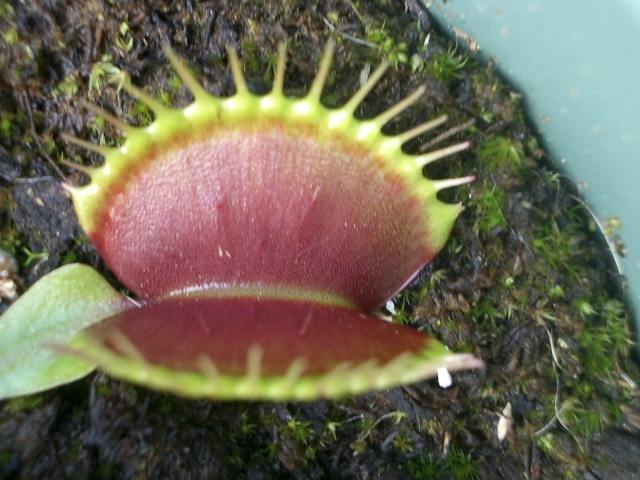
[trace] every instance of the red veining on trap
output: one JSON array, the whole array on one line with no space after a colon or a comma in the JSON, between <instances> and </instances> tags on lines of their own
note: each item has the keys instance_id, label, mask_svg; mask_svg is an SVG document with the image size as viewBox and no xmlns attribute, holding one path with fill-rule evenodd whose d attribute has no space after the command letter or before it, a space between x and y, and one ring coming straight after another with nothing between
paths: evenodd
<instances>
[{"instance_id":1,"label":"red veining on trap","mask_svg":"<svg viewBox=\"0 0 640 480\"><path fill-rule=\"evenodd\" d=\"M227 130L216 128L209 137L160 152L132 168L106 198L99 231L91 232L91 238L113 271L131 290L144 297L155 298L180 289L212 284L284 286L340 294L367 311L373 310L405 284L419 268L432 258L421 202L411 192L405 180L360 146L326 139L316 140L303 130L294 134L275 123L270 127Z\"/></svg>"},{"instance_id":2,"label":"red veining on trap","mask_svg":"<svg viewBox=\"0 0 640 480\"><path fill-rule=\"evenodd\" d=\"M171 299L126 311L89 329L87 334L113 351L121 353L116 338L124 337L149 364L164 366L176 370L200 371L203 356L209 359L222 375L243 376L247 374L247 355L251 348L257 346L262 350L261 375L283 375L295 359L303 359L305 366L304 375L321 375L346 362L354 366L373 360L383 365L403 354L417 354L428 348L430 338L413 329L366 316L355 310L298 302L249 298L227 299L200 299Z\"/></svg>"}]
</instances>

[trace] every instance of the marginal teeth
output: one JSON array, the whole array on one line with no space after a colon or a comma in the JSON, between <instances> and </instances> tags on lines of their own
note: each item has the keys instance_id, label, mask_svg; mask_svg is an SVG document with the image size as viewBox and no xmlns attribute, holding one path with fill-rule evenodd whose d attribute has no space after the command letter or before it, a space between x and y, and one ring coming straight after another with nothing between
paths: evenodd
<instances>
[{"instance_id":1,"label":"marginal teeth","mask_svg":"<svg viewBox=\"0 0 640 480\"><path fill-rule=\"evenodd\" d=\"M284 383L286 390L292 390L295 383L302 375L302 374L307 367L308 362L303 358L296 358L289 366L284 377Z\"/></svg>"},{"instance_id":2,"label":"marginal teeth","mask_svg":"<svg viewBox=\"0 0 640 480\"><path fill-rule=\"evenodd\" d=\"M155 99L139 88L130 83L130 81L128 81L123 84L122 88L128 93L132 96L140 101L153 111L156 117L161 115L167 112L171 110L166 107L161 103Z\"/></svg>"},{"instance_id":3,"label":"marginal teeth","mask_svg":"<svg viewBox=\"0 0 640 480\"><path fill-rule=\"evenodd\" d=\"M475 124L475 118L468 121L455 126L451 128L434 138L424 144L419 148L422 153L438 143L451 137L456 134L465 130Z\"/></svg>"},{"instance_id":4,"label":"marginal teeth","mask_svg":"<svg viewBox=\"0 0 640 480\"><path fill-rule=\"evenodd\" d=\"M283 95L283 90L285 73L286 69L286 43L280 43L278 47L278 52L276 69L271 94L279 97Z\"/></svg>"},{"instance_id":5,"label":"marginal teeth","mask_svg":"<svg viewBox=\"0 0 640 480\"><path fill-rule=\"evenodd\" d=\"M252 392L258 393L259 389L259 384L261 376L261 365L264 351L262 347L254 343L249 349L247 353L247 378L250 390Z\"/></svg>"},{"instance_id":6,"label":"marginal teeth","mask_svg":"<svg viewBox=\"0 0 640 480\"><path fill-rule=\"evenodd\" d=\"M86 149L92 151L101 155L106 156L111 152L111 148L99 145L86 141L65 133L61 133L61 136L64 140Z\"/></svg>"},{"instance_id":7,"label":"marginal teeth","mask_svg":"<svg viewBox=\"0 0 640 480\"><path fill-rule=\"evenodd\" d=\"M236 94L248 94L249 92L239 59L236 51L232 46L227 46L227 51L229 59L229 62L236 89Z\"/></svg>"},{"instance_id":8,"label":"marginal teeth","mask_svg":"<svg viewBox=\"0 0 640 480\"><path fill-rule=\"evenodd\" d=\"M414 157L414 161L418 166L422 167L437 160L461 151L466 150L470 146L470 142L462 142L454 145L430 152L429 153Z\"/></svg>"},{"instance_id":9,"label":"marginal teeth","mask_svg":"<svg viewBox=\"0 0 640 480\"><path fill-rule=\"evenodd\" d=\"M473 175L464 177L454 178L433 181L435 189L438 191L448 188L464 185L475 181L475 176Z\"/></svg>"},{"instance_id":10,"label":"marginal teeth","mask_svg":"<svg viewBox=\"0 0 640 480\"><path fill-rule=\"evenodd\" d=\"M321 136L338 138L347 142L356 142L367 153L381 156L384 164L401 174L427 200L432 202L436 191L470 182L474 177L468 177L430 182L422 177L422 166L469 148L469 141L429 152L426 148L468 128L474 120L453 127L421 147L421 154L417 156L407 154L402 151L403 144L443 124L447 119L446 114L399 134L388 136L380 132L384 125L417 101L426 89L424 85L373 119L363 120L355 118L354 113L362 101L376 86L391 64L385 60L364 80L360 89L340 108L329 109L320 102L323 89L329 74L336 45L333 40L329 40L322 55L317 73L306 96L299 99L284 96L283 89L286 73L287 52L285 43L279 45L271 93L263 96L255 95L249 91L237 51L227 46L229 67L235 83L236 95L225 98L219 98L208 93L188 69L187 64L176 55L167 44L163 47L165 54L183 83L192 93L195 101L181 110L169 108L132 84L128 73L119 70L114 78L125 91L137 98L155 113L156 120L144 128L133 127L93 104L82 103L86 109L103 118L123 132L127 137L120 147L114 148L98 145L64 134L61 138L105 157L105 165L97 170L73 164L68 166L86 173L92 177L92 183L74 191L74 200L83 198L77 213L88 230L96 229L95 214L101 207L100 202L108 197L108 186L118 181L128 162L144 162L146 149L167 146L177 130L195 136L190 129L199 132L211 124L234 127L245 122L257 121L261 125L273 118L296 132L299 123L318 128Z\"/></svg>"},{"instance_id":11,"label":"marginal teeth","mask_svg":"<svg viewBox=\"0 0 640 480\"><path fill-rule=\"evenodd\" d=\"M419 136L420 135L435 128L444 123L448 120L448 115L443 115L435 119L421 124L405 132L400 134L395 137L399 140L401 144Z\"/></svg>"},{"instance_id":12,"label":"marginal teeth","mask_svg":"<svg viewBox=\"0 0 640 480\"><path fill-rule=\"evenodd\" d=\"M366 96L376 85L389 67L390 63L386 60L382 62L370 76L367 81L341 109L347 111L351 114L353 114L358 106Z\"/></svg>"},{"instance_id":13,"label":"marginal teeth","mask_svg":"<svg viewBox=\"0 0 640 480\"><path fill-rule=\"evenodd\" d=\"M318 71L310 89L306 97L309 101L319 103L321 94L330 68L335 47L335 42L331 39L326 45L322 57Z\"/></svg>"},{"instance_id":14,"label":"marginal teeth","mask_svg":"<svg viewBox=\"0 0 640 480\"><path fill-rule=\"evenodd\" d=\"M413 93L394 105L390 108L384 112L373 119L372 122L375 122L378 126L380 128L393 118L411 105L415 103L419 97L423 95L426 89L426 86L421 86Z\"/></svg>"},{"instance_id":15,"label":"marginal teeth","mask_svg":"<svg viewBox=\"0 0 640 480\"><path fill-rule=\"evenodd\" d=\"M67 166L71 168L79 171L91 177L96 171L97 169L93 167L89 167L78 163L69 161L63 158L60 162Z\"/></svg>"},{"instance_id":16,"label":"marginal teeth","mask_svg":"<svg viewBox=\"0 0 640 480\"><path fill-rule=\"evenodd\" d=\"M84 101L80 101L81 105L87 110L91 111L96 115L105 119L114 126L122 131L126 135L130 134L135 128L125 123L116 117L107 112L95 105L91 103Z\"/></svg>"},{"instance_id":17,"label":"marginal teeth","mask_svg":"<svg viewBox=\"0 0 640 480\"><path fill-rule=\"evenodd\" d=\"M212 360L208 357L202 354L198 360L198 367L199 369L209 381L217 386L220 382L221 378L219 371Z\"/></svg>"},{"instance_id":18,"label":"marginal teeth","mask_svg":"<svg viewBox=\"0 0 640 480\"><path fill-rule=\"evenodd\" d=\"M72 198L79 194L81 190L81 188L70 185L66 183L61 183L62 188L71 194Z\"/></svg>"},{"instance_id":19,"label":"marginal teeth","mask_svg":"<svg viewBox=\"0 0 640 480\"><path fill-rule=\"evenodd\" d=\"M210 96L193 75L189 71L188 69L172 50L168 44L164 44L163 49L166 56L169 60L172 66L182 81L188 88L190 90L196 101L206 101Z\"/></svg>"},{"instance_id":20,"label":"marginal teeth","mask_svg":"<svg viewBox=\"0 0 640 480\"><path fill-rule=\"evenodd\" d=\"M142 354L123 332L115 328L114 330L110 331L108 341L112 343L117 351L124 356L134 360L137 363L141 365L147 365L148 363Z\"/></svg>"}]
</instances>

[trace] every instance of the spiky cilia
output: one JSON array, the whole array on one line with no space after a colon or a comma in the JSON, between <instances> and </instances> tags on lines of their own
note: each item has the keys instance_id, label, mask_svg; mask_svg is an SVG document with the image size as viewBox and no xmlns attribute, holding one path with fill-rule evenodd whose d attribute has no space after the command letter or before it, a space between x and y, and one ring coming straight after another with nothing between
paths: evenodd
<instances>
[{"instance_id":1,"label":"spiky cilia","mask_svg":"<svg viewBox=\"0 0 640 480\"><path fill-rule=\"evenodd\" d=\"M81 167L92 179L83 187L69 187L81 224L117 277L140 298L141 303L81 331L65 349L119 377L187 396L218 398L310 399L358 392L412 382L434 376L438 369L475 368L482 363L469 355L453 354L433 339L417 331L377 319L369 314L404 287L443 246L462 207L437 200L438 190L472 181L472 177L434 181L424 178L421 171L426 164L469 147L467 142L417 156L403 153L402 144L447 121L444 116L395 136L382 135L381 127L420 97L423 87L372 120L355 119L354 110L380 79L388 65L385 61L343 108L329 109L319 101L330 66L335 43L329 42L312 86L304 99L284 96L285 48L280 48L272 93L259 97L249 91L235 50L227 50L237 93L229 98L216 98L207 93L168 47L165 52L195 101L184 109L169 109L126 81L122 87L153 110L156 121L144 128L131 127L94 106L89 108L121 128L127 140L117 149L94 145L72 137L66 138L105 156L105 166L92 169Z\"/></svg>"}]
</instances>

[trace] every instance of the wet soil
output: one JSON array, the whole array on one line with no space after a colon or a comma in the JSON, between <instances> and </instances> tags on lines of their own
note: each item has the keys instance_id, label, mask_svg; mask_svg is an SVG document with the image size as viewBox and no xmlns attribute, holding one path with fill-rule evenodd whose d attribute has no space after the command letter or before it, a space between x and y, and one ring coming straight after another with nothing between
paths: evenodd
<instances>
[{"instance_id":1,"label":"wet soil","mask_svg":"<svg viewBox=\"0 0 640 480\"><path fill-rule=\"evenodd\" d=\"M471 150L427 169L427 176L439 178L476 174L475 184L446 191L443 198L466 205L446 248L395 301L396 319L432 334L454 350L472 352L486 361L486 370L454 375L454 386L443 390L435 380L346 399L306 403L220 402L186 400L113 380L100 373L40 395L0 402L0 478L394 478L554 478L619 479L639 478L640 431L637 366L628 359L629 334L620 283L610 252L594 232L597 226L572 188L537 143L520 107L520 96L501 81L499 75L441 37L416 2L331 0L126 2L118 0L0 2L0 245L17 260L18 269L9 273L19 294L55 267L72 262L88 263L118 285L82 232L61 183L80 184L84 177L60 161L65 158L96 166L101 159L61 140L62 131L98 143L117 143L119 133L80 107L81 100L90 100L133 124L150 122L149 112L107 83L111 66L130 72L133 82L169 103L182 106L191 99L185 89L178 88L160 47L167 41L186 60L208 91L220 96L234 93L223 46L235 45L243 61L250 89L259 93L269 91L276 45L286 40L290 57L285 84L287 94L302 95L311 83L324 42L333 35L338 41L334 70L322 98L327 105L340 105L357 90L365 65L375 66L386 55L396 64L358 110L358 116L373 117L424 83L429 93L385 129L394 134L446 111L451 121L436 134L473 119L475 124L434 145L433 149L467 139L474 143ZM411 153L433 139L433 134L406 145ZM7 294L2 309L12 302Z\"/></svg>"}]
</instances>

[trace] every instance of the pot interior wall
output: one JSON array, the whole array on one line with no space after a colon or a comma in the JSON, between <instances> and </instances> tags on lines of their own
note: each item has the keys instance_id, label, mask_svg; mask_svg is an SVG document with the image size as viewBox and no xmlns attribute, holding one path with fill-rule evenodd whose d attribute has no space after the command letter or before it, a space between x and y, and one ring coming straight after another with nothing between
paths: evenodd
<instances>
[{"instance_id":1,"label":"pot interior wall","mask_svg":"<svg viewBox=\"0 0 640 480\"><path fill-rule=\"evenodd\" d=\"M524 95L525 105L545 147L556 161L560 170L570 176L603 226L611 217L621 222L619 233L627 254L619 261L627 281L626 296L636 311L640 303L640 217L637 213L640 197L637 179L640 173L640 90L637 86L640 75L640 63L633 45L640 45L640 4L635 0L610 0L604 9L599 2L585 2L581 0L512 2L507 0L455 0L430 2L425 0L432 15L443 28L471 36L481 47L481 59L494 62L503 75ZM636 332L640 331L640 318L635 314ZM465 41L458 33L460 44Z\"/></svg>"}]
</instances>

